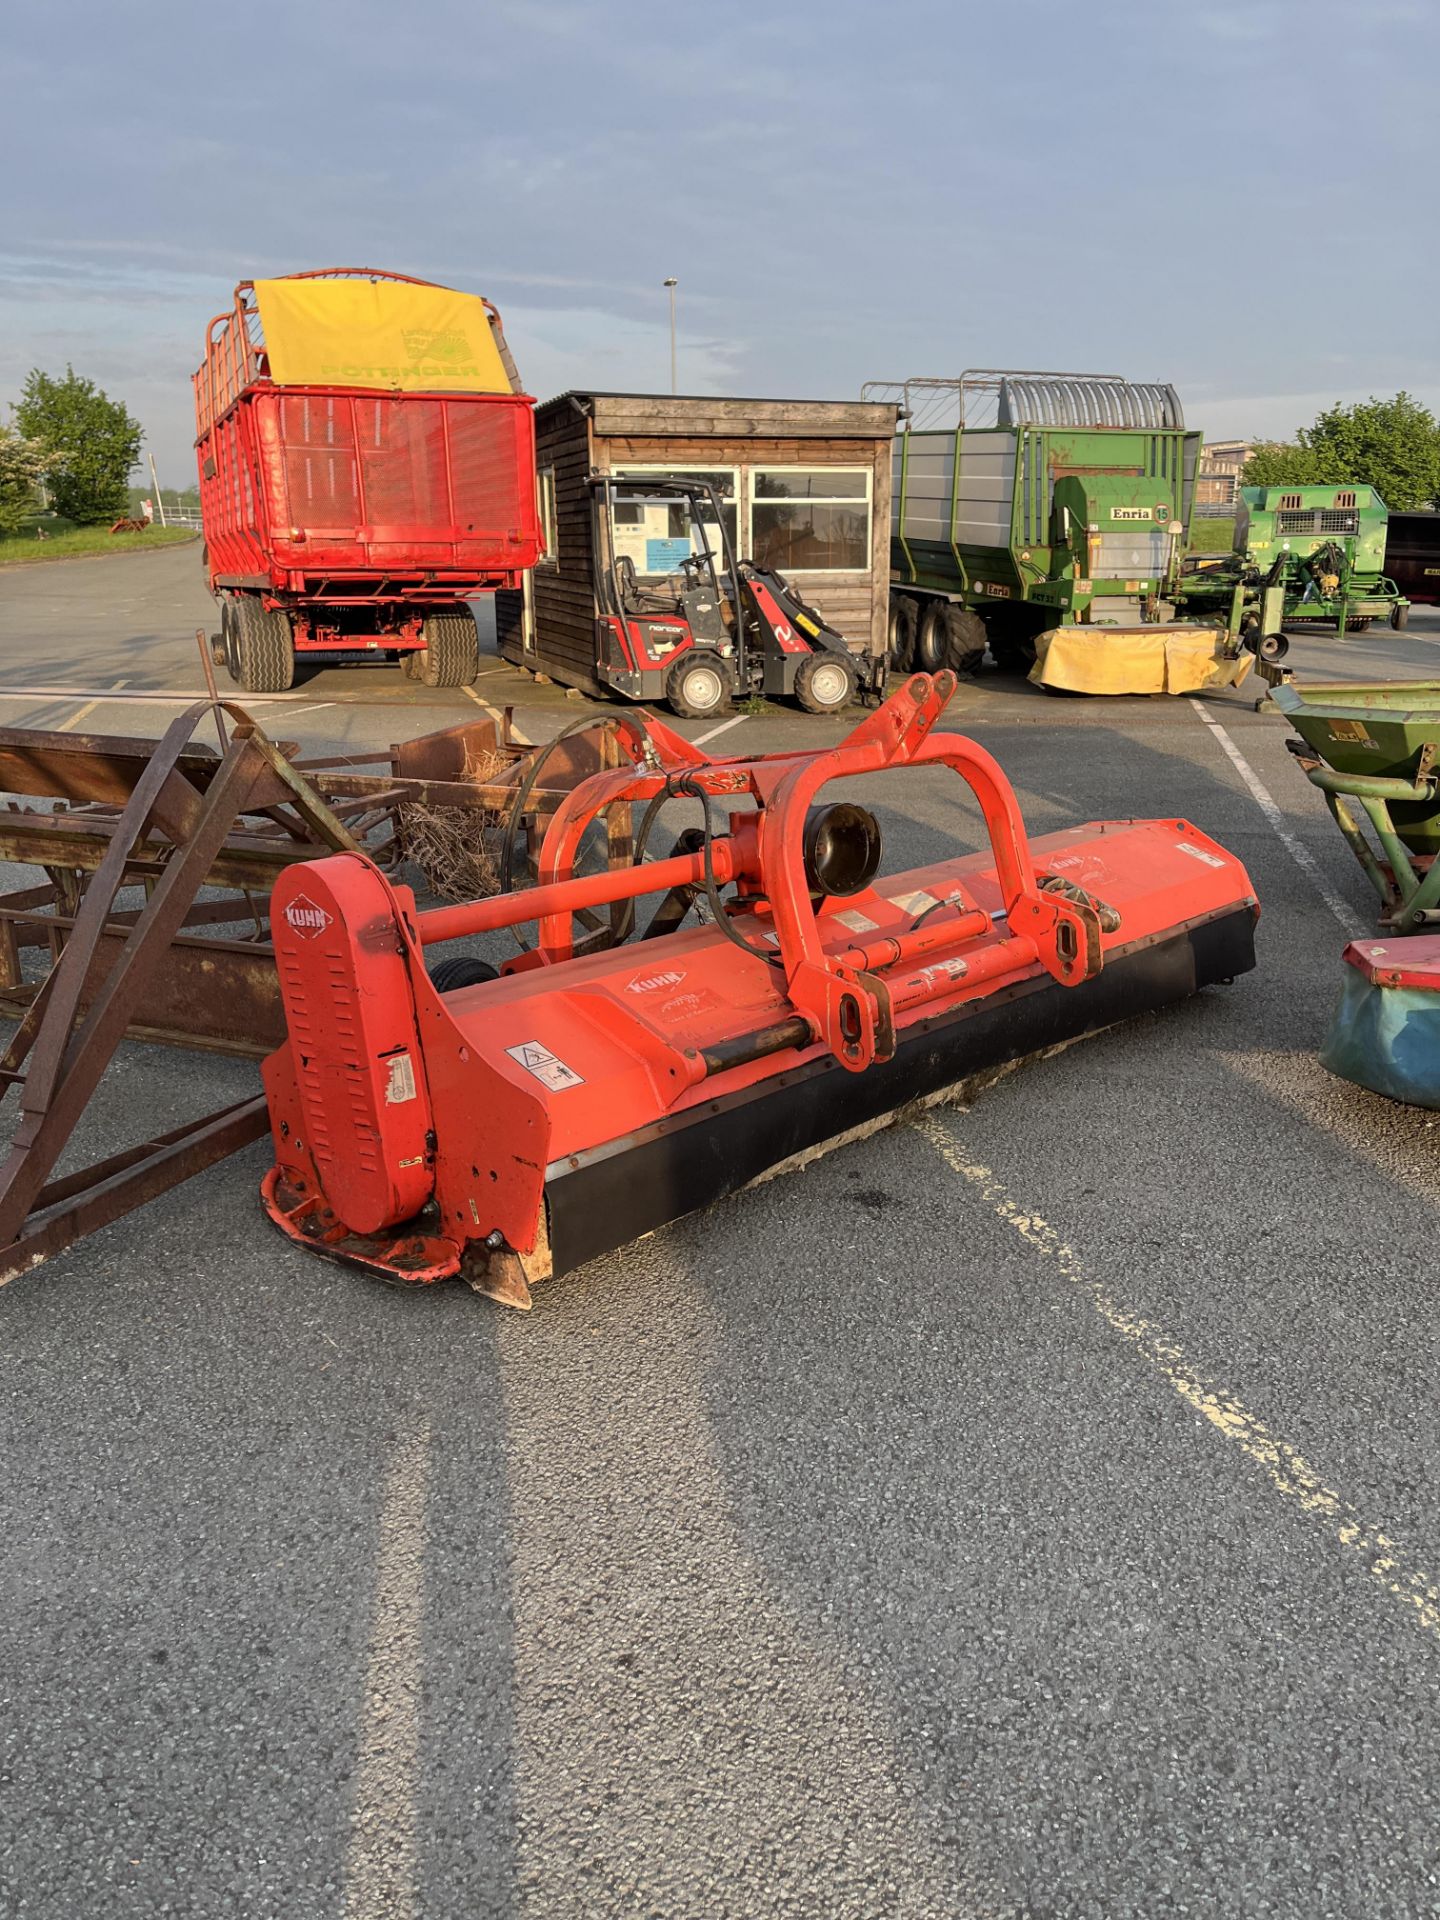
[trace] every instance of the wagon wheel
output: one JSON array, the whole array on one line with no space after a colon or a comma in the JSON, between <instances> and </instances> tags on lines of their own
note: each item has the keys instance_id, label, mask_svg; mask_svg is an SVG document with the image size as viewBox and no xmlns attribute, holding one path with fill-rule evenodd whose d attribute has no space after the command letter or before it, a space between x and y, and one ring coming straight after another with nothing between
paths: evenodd
<instances>
[{"instance_id":1,"label":"wagon wheel","mask_svg":"<svg viewBox=\"0 0 1440 1920\"><path fill-rule=\"evenodd\" d=\"M234 675L246 692L270 693L287 691L293 683L295 667L294 645L288 616L279 609L266 609L257 595L245 594L234 601L233 626L237 671Z\"/></svg>"},{"instance_id":2,"label":"wagon wheel","mask_svg":"<svg viewBox=\"0 0 1440 1920\"><path fill-rule=\"evenodd\" d=\"M456 613L428 616L423 623L424 648L412 657L418 662L413 675L430 688L463 686L472 683L478 671L478 637L472 615L464 609Z\"/></svg>"}]
</instances>

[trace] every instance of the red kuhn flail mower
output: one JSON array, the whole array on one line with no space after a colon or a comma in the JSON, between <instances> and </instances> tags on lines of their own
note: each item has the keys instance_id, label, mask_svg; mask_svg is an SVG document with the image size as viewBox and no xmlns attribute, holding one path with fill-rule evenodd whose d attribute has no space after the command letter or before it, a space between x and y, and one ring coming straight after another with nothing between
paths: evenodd
<instances>
[{"instance_id":1,"label":"red kuhn flail mower","mask_svg":"<svg viewBox=\"0 0 1440 1920\"><path fill-rule=\"evenodd\" d=\"M839 712L860 692L878 697L883 692L886 660L853 648L782 574L735 557L720 497L710 482L692 478L600 475L590 479L592 564L597 604L597 678L621 695L643 701L665 701L683 717L707 717L725 710L734 696L794 700L810 713Z\"/></svg>"},{"instance_id":2,"label":"red kuhn flail mower","mask_svg":"<svg viewBox=\"0 0 1440 1920\"><path fill-rule=\"evenodd\" d=\"M361 854L345 853L288 869L276 885L271 914L290 1037L264 1066L277 1162L262 1185L270 1218L298 1243L407 1285L461 1277L480 1293L523 1307L535 1281L564 1272L829 1144L1031 1056L1251 969L1257 900L1241 863L1185 820L1091 822L1029 841L1012 791L994 758L970 739L934 729L956 680L915 675L836 747L713 761L660 727L656 764L594 774L561 803L545 839L536 889L426 912ZM989 832L990 850L879 878L880 827L861 804L820 800L829 782L899 768L947 768L975 794ZM535 921L539 940L494 978L440 992L424 966L429 945ZM615 803L644 805L633 869L574 876L585 828ZM587 908L660 896L636 942L577 955L575 916ZM683 796L704 813L667 858L639 859L660 808Z\"/></svg>"}]
</instances>

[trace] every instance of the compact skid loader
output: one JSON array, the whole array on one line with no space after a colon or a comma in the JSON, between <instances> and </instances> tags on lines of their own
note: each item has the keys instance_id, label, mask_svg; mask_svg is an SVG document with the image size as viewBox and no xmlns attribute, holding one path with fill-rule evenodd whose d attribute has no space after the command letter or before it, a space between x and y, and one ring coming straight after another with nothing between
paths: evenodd
<instances>
[{"instance_id":1,"label":"compact skid loader","mask_svg":"<svg viewBox=\"0 0 1440 1920\"><path fill-rule=\"evenodd\" d=\"M735 695L794 700L812 714L840 711L858 691L877 694L884 689L885 661L854 649L783 575L735 557L719 496L708 482L697 479L601 475L591 478L593 558L598 628L596 675L607 687L636 700L664 701L682 717L706 717L725 710Z\"/></svg>"},{"instance_id":2,"label":"compact skid loader","mask_svg":"<svg viewBox=\"0 0 1440 1920\"><path fill-rule=\"evenodd\" d=\"M543 842L536 888L428 911L360 852L292 866L277 881L271 910L289 1039L264 1065L276 1161L261 1190L268 1214L295 1242L404 1284L459 1278L499 1301L528 1306L531 1288L834 1142L882 1125L901 1109L1252 968L1256 895L1241 863L1184 819L1099 821L1028 840L1013 792L993 757L968 737L935 729L956 678L916 674L835 747L714 761L658 725L654 763L594 774L562 801ZM989 849L881 877L880 825L862 804L820 799L829 782L906 767L943 769L965 784L982 809ZM425 968L427 946L536 921L539 940L495 977L442 992ZM644 805L633 868L576 876L585 829L615 805ZM575 920L583 909L659 896L638 940L578 953ZM684 797L703 815L665 859L641 857L661 808ZM686 925L691 906L703 900L709 917Z\"/></svg>"}]
</instances>

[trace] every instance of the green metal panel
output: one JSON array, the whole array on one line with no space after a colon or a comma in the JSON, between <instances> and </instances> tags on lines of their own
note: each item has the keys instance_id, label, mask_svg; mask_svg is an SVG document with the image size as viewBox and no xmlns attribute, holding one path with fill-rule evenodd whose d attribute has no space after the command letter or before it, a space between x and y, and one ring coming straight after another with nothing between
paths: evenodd
<instances>
[{"instance_id":1,"label":"green metal panel","mask_svg":"<svg viewBox=\"0 0 1440 1920\"><path fill-rule=\"evenodd\" d=\"M971 429L901 436L899 488L901 503L893 566L897 580L983 604L998 597L1033 600L1065 617L1091 598L1160 591L1170 583L1166 566L1150 564L1130 579L1105 579L1082 591L1086 548L1053 544L1052 511L1057 481L1070 480L1081 489L1080 519L1101 521L1107 535L1125 527L1158 530L1187 519L1187 463L1192 473L1200 436L1177 429L1029 427ZM911 469L919 447L933 463L942 449L953 456L942 526L937 519L933 472L923 503L912 496ZM972 506L965 488L989 482L1003 435L1014 445L1006 496ZM977 515L994 517L997 538L980 544L965 535Z\"/></svg>"}]
</instances>

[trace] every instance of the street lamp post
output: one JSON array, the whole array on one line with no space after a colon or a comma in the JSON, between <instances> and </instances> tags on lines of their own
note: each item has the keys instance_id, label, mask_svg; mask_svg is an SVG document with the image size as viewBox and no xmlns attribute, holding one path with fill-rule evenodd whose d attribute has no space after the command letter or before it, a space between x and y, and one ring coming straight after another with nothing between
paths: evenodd
<instances>
[{"instance_id":1,"label":"street lamp post","mask_svg":"<svg viewBox=\"0 0 1440 1920\"><path fill-rule=\"evenodd\" d=\"M678 392L677 377L676 324L676 289L678 282L675 277L667 277L663 283L669 294L670 352L671 386L672 396Z\"/></svg>"}]
</instances>

